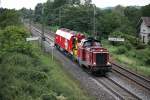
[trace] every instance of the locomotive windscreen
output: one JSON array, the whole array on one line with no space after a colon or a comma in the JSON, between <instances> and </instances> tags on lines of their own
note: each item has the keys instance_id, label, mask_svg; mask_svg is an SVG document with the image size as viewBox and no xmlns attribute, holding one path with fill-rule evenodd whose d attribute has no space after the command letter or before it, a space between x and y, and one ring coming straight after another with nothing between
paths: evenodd
<instances>
[{"instance_id":1,"label":"locomotive windscreen","mask_svg":"<svg viewBox=\"0 0 150 100\"><path fill-rule=\"evenodd\" d=\"M99 65L106 65L107 63L107 55L109 54L105 53L97 53L96 56L96 64Z\"/></svg>"}]
</instances>

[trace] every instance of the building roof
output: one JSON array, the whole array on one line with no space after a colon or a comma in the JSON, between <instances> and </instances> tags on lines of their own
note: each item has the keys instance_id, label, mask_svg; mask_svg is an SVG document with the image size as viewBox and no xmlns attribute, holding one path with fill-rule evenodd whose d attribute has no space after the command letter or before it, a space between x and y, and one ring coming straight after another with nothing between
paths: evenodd
<instances>
[{"instance_id":1,"label":"building roof","mask_svg":"<svg viewBox=\"0 0 150 100\"><path fill-rule=\"evenodd\" d=\"M146 26L150 27L150 17L142 17L141 19L143 20Z\"/></svg>"}]
</instances>

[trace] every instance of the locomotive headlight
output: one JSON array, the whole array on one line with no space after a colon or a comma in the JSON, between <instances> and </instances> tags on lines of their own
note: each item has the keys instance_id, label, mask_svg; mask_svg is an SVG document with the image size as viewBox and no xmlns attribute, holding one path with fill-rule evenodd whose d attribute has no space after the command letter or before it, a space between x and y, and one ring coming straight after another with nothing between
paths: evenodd
<instances>
[{"instance_id":1,"label":"locomotive headlight","mask_svg":"<svg viewBox=\"0 0 150 100\"><path fill-rule=\"evenodd\" d=\"M109 62L107 62L107 65L111 65L111 63Z\"/></svg>"},{"instance_id":2,"label":"locomotive headlight","mask_svg":"<svg viewBox=\"0 0 150 100\"><path fill-rule=\"evenodd\" d=\"M96 62L92 63L95 65L96 65Z\"/></svg>"}]
</instances>

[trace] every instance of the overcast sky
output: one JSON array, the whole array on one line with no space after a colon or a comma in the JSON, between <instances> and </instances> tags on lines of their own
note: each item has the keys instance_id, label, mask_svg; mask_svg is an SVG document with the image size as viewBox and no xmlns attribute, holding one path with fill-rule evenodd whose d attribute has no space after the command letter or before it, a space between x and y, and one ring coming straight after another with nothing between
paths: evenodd
<instances>
[{"instance_id":1,"label":"overcast sky","mask_svg":"<svg viewBox=\"0 0 150 100\"><path fill-rule=\"evenodd\" d=\"M108 7L113 7L120 4L120 5L127 6L132 5L141 6L145 5L150 4L150 0L92 0L94 4L97 4L95 5L101 8ZM23 7L27 8L31 8L34 9L34 7L35 7L37 3L42 3L48 1L46 0L0 0L1 2L0 7L9 8L21 9Z\"/></svg>"}]
</instances>

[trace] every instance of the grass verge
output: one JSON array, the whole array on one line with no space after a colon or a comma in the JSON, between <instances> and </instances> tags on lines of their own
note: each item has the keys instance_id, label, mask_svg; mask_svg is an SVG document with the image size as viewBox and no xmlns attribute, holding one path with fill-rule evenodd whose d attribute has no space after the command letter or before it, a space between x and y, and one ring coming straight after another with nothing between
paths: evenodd
<instances>
[{"instance_id":1,"label":"grass verge","mask_svg":"<svg viewBox=\"0 0 150 100\"><path fill-rule=\"evenodd\" d=\"M133 48L129 50L126 49L123 45L121 46L115 46L111 45L108 41L104 40L104 41L101 42L104 44L104 48L105 47L110 51L112 59L116 61L117 62L118 62L132 70L134 70L134 71L143 75L147 77L150 77L150 65L146 64L144 61L148 59L144 56L148 53L145 52L149 50L148 48L143 50L137 50Z\"/></svg>"}]
</instances>

